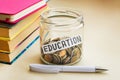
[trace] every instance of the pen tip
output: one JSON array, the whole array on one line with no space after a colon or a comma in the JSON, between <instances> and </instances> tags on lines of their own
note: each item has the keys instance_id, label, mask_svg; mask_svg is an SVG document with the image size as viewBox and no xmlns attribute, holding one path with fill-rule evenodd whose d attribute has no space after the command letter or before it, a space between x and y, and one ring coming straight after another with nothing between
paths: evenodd
<instances>
[{"instance_id":1,"label":"pen tip","mask_svg":"<svg viewBox=\"0 0 120 80\"><path fill-rule=\"evenodd\" d=\"M96 72L103 72L108 71L108 69L98 68L96 68Z\"/></svg>"}]
</instances>

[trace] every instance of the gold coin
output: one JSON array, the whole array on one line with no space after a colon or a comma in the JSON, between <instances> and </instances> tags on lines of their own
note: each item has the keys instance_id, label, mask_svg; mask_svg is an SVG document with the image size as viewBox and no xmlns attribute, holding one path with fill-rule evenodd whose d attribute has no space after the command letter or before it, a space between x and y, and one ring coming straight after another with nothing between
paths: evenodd
<instances>
[{"instance_id":1,"label":"gold coin","mask_svg":"<svg viewBox=\"0 0 120 80\"><path fill-rule=\"evenodd\" d=\"M46 54L46 56L45 54L43 58L46 60L44 61L51 62L53 61L52 55L50 54Z\"/></svg>"},{"instance_id":2,"label":"gold coin","mask_svg":"<svg viewBox=\"0 0 120 80\"><path fill-rule=\"evenodd\" d=\"M64 57L66 54L66 50L62 50L57 54L61 57Z\"/></svg>"}]
</instances>

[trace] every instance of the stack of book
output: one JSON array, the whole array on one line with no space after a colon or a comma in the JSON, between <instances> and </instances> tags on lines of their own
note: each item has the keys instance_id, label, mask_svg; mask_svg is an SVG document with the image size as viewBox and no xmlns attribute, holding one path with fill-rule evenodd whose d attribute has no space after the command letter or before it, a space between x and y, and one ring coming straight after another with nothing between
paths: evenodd
<instances>
[{"instance_id":1,"label":"stack of book","mask_svg":"<svg viewBox=\"0 0 120 80\"><path fill-rule=\"evenodd\" d=\"M11 64L22 54L38 39L39 39L40 35L39 31L40 27L40 16L41 12L45 11L47 8L46 2L45 2L42 0L10 0L12 1L6 0L0 0L0 62L8 64Z\"/></svg>"}]
</instances>

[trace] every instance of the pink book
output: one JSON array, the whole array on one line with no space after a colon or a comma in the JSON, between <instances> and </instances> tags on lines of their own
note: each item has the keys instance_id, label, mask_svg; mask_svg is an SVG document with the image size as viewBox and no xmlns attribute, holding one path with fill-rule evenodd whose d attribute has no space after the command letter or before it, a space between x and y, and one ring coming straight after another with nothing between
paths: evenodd
<instances>
[{"instance_id":1,"label":"pink book","mask_svg":"<svg viewBox=\"0 0 120 80\"><path fill-rule=\"evenodd\" d=\"M16 23L21 20L25 18L27 16L38 10L43 7L47 5L46 4L43 0L0 0L0 21L3 21L9 23Z\"/></svg>"}]
</instances>

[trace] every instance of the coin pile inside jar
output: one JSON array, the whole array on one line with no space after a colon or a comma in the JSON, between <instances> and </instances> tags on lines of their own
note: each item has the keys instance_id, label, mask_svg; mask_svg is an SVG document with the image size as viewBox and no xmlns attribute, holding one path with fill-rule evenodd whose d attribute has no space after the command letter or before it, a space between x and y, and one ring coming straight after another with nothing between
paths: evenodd
<instances>
[{"instance_id":1,"label":"coin pile inside jar","mask_svg":"<svg viewBox=\"0 0 120 80\"><path fill-rule=\"evenodd\" d=\"M81 44L80 44L73 46L69 48L61 50L48 54L44 54L42 50L42 54L41 55L44 60L43 62L47 62L51 64L66 64L73 63L79 60L80 60L81 54L82 54L81 49L82 45L81 47ZM64 38L59 39L61 38L55 38L57 39L50 40L50 39L46 41L45 41L44 45L54 42L58 41Z\"/></svg>"}]
</instances>

